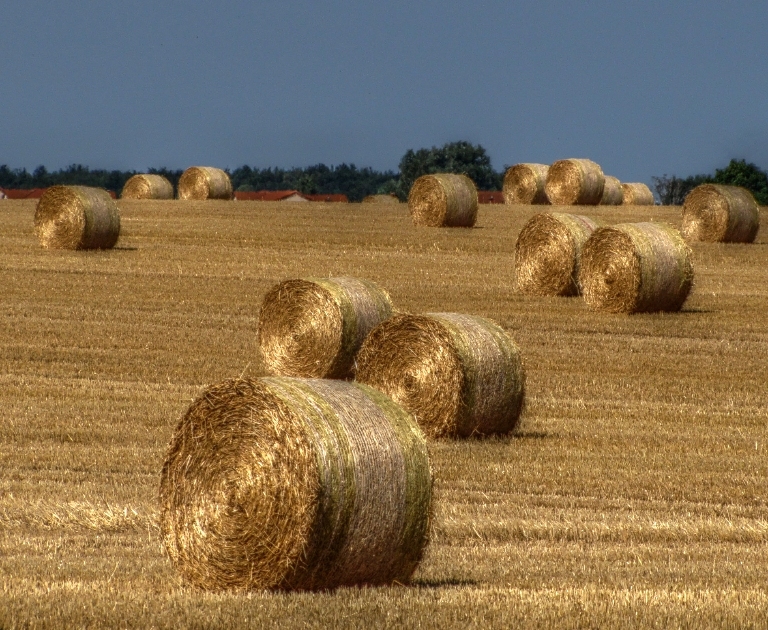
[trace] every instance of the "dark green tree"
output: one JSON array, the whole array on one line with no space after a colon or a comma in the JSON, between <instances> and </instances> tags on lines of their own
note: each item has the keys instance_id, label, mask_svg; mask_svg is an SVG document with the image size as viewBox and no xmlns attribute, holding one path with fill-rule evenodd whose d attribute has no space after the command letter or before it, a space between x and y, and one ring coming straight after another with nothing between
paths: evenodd
<instances>
[{"instance_id":1,"label":"dark green tree","mask_svg":"<svg viewBox=\"0 0 768 630\"><path fill-rule=\"evenodd\" d=\"M714 179L714 183L744 187L751 191L759 205L768 205L768 174L760 169L754 163L747 163L744 159L740 160L732 159L728 166L723 169L716 169Z\"/></svg>"}]
</instances>

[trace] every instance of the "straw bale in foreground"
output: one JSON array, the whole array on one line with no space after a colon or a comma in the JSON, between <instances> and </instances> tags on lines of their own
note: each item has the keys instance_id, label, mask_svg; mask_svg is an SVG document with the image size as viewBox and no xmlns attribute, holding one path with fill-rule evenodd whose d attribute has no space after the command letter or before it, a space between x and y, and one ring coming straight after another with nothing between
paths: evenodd
<instances>
[{"instance_id":1,"label":"straw bale in foreground","mask_svg":"<svg viewBox=\"0 0 768 630\"><path fill-rule=\"evenodd\" d=\"M685 198L682 213L682 234L688 240L694 241L750 243L755 240L759 227L759 208L751 192L741 187L711 184L704 184L693 189Z\"/></svg>"},{"instance_id":2,"label":"straw bale in foreground","mask_svg":"<svg viewBox=\"0 0 768 630\"><path fill-rule=\"evenodd\" d=\"M508 433L515 428L519 420L524 398L524 374L520 353L510 336L492 321L474 316L449 313L435 313L424 315L397 315L375 328L364 343L358 356L357 380L379 389L412 413L428 437L465 437L475 434Z\"/></svg>"},{"instance_id":3,"label":"straw bale in foreground","mask_svg":"<svg viewBox=\"0 0 768 630\"><path fill-rule=\"evenodd\" d=\"M256 380L230 380L207 389L194 401L176 428L163 465L160 487L161 533L170 558L184 579L197 587L214 590L288 589L311 590L356 585L407 584L421 557L427 541L431 498L431 474L425 438L410 415L377 390L352 382L268 377Z\"/></svg>"},{"instance_id":4,"label":"straw bale in foreground","mask_svg":"<svg viewBox=\"0 0 768 630\"><path fill-rule=\"evenodd\" d=\"M233 196L232 184L228 174L223 170L213 167L206 167L189 167L182 175L178 183L178 198L182 200L205 200L210 199L231 200Z\"/></svg>"},{"instance_id":5,"label":"straw bale in foreground","mask_svg":"<svg viewBox=\"0 0 768 630\"><path fill-rule=\"evenodd\" d=\"M518 236L515 248L514 274L517 290L524 294L542 296L573 296L579 293L577 278L582 247L592 233L599 225L595 220L584 216L561 213L540 213L532 217L523 227Z\"/></svg>"},{"instance_id":6,"label":"straw bale in foreground","mask_svg":"<svg viewBox=\"0 0 768 630\"><path fill-rule=\"evenodd\" d=\"M471 179L465 175L446 173L420 176L416 181L409 192L408 204L413 223L418 226L441 227L473 227L476 221L478 205L477 189Z\"/></svg>"},{"instance_id":7,"label":"straw bale in foreground","mask_svg":"<svg viewBox=\"0 0 768 630\"><path fill-rule=\"evenodd\" d=\"M125 184L121 193L121 198L126 199L173 199L174 194L173 187L170 181L162 175L154 174L136 174L129 179Z\"/></svg>"},{"instance_id":8,"label":"straw bale in foreground","mask_svg":"<svg viewBox=\"0 0 768 630\"><path fill-rule=\"evenodd\" d=\"M598 205L601 200L605 183L605 178L601 167L593 161L586 159L568 159L558 161L550 166L545 187L546 195L552 205Z\"/></svg>"},{"instance_id":9,"label":"straw bale in foreground","mask_svg":"<svg viewBox=\"0 0 768 630\"><path fill-rule=\"evenodd\" d=\"M506 171L503 182L503 196L506 204L522 204L526 205L537 204L550 204L545 191L545 186L549 167L548 165L532 163L521 163L511 167Z\"/></svg>"},{"instance_id":10,"label":"straw bale in foreground","mask_svg":"<svg viewBox=\"0 0 768 630\"><path fill-rule=\"evenodd\" d=\"M346 378L352 375L355 356L369 332L392 314L392 305L388 293L372 282L357 278L340 277L324 279L311 278L287 280L276 285L265 296L259 317L258 335L261 355L268 370L273 375L327 378Z\"/></svg>"},{"instance_id":11,"label":"straw bale in foreground","mask_svg":"<svg viewBox=\"0 0 768 630\"><path fill-rule=\"evenodd\" d=\"M655 199L653 194L649 187L643 183L622 183L623 199L623 205L655 205Z\"/></svg>"},{"instance_id":12,"label":"straw bale in foreground","mask_svg":"<svg viewBox=\"0 0 768 630\"><path fill-rule=\"evenodd\" d=\"M679 311L686 299L693 283L693 267L691 250L676 229L666 224L658 223L635 223L598 228L587 241L582 250L579 281L587 305L594 310L623 313L666 311Z\"/></svg>"},{"instance_id":13,"label":"straw bale in foreground","mask_svg":"<svg viewBox=\"0 0 768 630\"><path fill-rule=\"evenodd\" d=\"M606 175L604 188L600 203L600 205L622 205L624 194L623 188L621 182L615 177Z\"/></svg>"},{"instance_id":14,"label":"straw bale in foreground","mask_svg":"<svg viewBox=\"0 0 768 630\"><path fill-rule=\"evenodd\" d=\"M117 243L120 231L120 219L118 207L108 192L102 189L80 186L52 186L45 191L37 204L34 219L34 231L43 247L51 249L110 249Z\"/></svg>"}]
</instances>

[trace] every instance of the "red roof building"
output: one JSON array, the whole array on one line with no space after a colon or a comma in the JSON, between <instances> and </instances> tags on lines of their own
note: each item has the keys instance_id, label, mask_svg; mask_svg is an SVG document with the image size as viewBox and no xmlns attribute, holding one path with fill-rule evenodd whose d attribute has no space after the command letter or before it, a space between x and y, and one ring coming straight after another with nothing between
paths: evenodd
<instances>
[{"instance_id":1,"label":"red roof building","mask_svg":"<svg viewBox=\"0 0 768 630\"><path fill-rule=\"evenodd\" d=\"M304 194L303 196L310 201L328 202L337 203L348 203L349 201L347 196L343 194Z\"/></svg>"},{"instance_id":2,"label":"red roof building","mask_svg":"<svg viewBox=\"0 0 768 630\"><path fill-rule=\"evenodd\" d=\"M35 188L33 189L0 189L0 192L4 193L6 199L39 199L48 188ZM106 190L113 199L117 198L116 193L110 190Z\"/></svg>"},{"instance_id":3,"label":"red roof building","mask_svg":"<svg viewBox=\"0 0 768 630\"><path fill-rule=\"evenodd\" d=\"M234 199L242 201L286 201L305 202L309 200L297 190L290 190L272 191L263 190L259 191L234 191Z\"/></svg>"},{"instance_id":4,"label":"red roof building","mask_svg":"<svg viewBox=\"0 0 768 630\"><path fill-rule=\"evenodd\" d=\"M495 204L493 203L501 204L505 203L504 200L503 193L500 191L478 191L478 203L483 204Z\"/></svg>"}]
</instances>

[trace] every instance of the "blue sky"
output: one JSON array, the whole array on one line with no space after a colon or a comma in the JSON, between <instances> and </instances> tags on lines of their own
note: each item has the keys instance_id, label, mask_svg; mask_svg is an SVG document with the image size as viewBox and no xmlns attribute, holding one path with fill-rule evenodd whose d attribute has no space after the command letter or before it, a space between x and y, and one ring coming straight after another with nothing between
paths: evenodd
<instances>
[{"instance_id":1,"label":"blue sky","mask_svg":"<svg viewBox=\"0 0 768 630\"><path fill-rule=\"evenodd\" d=\"M651 175L711 172L735 157L768 166L768 2L482 1L252 1L186 2L167 0L54 2L6 0L0 9L0 164L31 169L42 163L52 170L74 163L107 169L184 168L197 163L232 168L245 164L258 167L349 163L394 171L404 151L460 139L484 145L496 169L526 160L547 163L566 157L590 157L623 181L650 181Z\"/></svg>"}]
</instances>

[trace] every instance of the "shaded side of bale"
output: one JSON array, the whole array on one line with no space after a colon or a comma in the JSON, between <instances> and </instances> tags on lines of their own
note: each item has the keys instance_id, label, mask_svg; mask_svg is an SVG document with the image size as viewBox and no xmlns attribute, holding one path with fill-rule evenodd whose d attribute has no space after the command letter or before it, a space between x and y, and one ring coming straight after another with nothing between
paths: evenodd
<instances>
[{"instance_id":1,"label":"shaded side of bale","mask_svg":"<svg viewBox=\"0 0 768 630\"><path fill-rule=\"evenodd\" d=\"M759 208L751 192L741 187L710 184L705 184L697 187L688 194L684 201L682 215L682 232L685 239L713 242L733 242L750 243L755 240L759 227Z\"/></svg>"},{"instance_id":2,"label":"shaded side of bale","mask_svg":"<svg viewBox=\"0 0 768 630\"><path fill-rule=\"evenodd\" d=\"M545 187L546 195L552 205L598 205L601 200L605 183L605 178L601 167L593 161L586 159L568 159L558 161L550 166Z\"/></svg>"},{"instance_id":3,"label":"shaded side of bale","mask_svg":"<svg viewBox=\"0 0 768 630\"><path fill-rule=\"evenodd\" d=\"M369 195L363 198L362 203L375 203L396 204L401 203L397 196L390 194L377 194L375 195Z\"/></svg>"},{"instance_id":4,"label":"shaded side of bale","mask_svg":"<svg viewBox=\"0 0 768 630\"><path fill-rule=\"evenodd\" d=\"M622 185L618 178L611 176L605 176L605 183L600 203L600 205L622 205L623 203L624 193Z\"/></svg>"},{"instance_id":5,"label":"shaded side of bale","mask_svg":"<svg viewBox=\"0 0 768 630\"><path fill-rule=\"evenodd\" d=\"M589 307L595 310L623 313L666 311L679 311L686 299L693 283L693 268L691 251L678 231L670 225L659 223L634 223L596 229L583 247L579 279L585 300Z\"/></svg>"},{"instance_id":6,"label":"shaded side of bale","mask_svg":"<svg viewBox=\"0 0 768 630\"><path fill-rule=\"evenodd\" d=\"M412 417L387 397L371 388L351 382L282 378L266 378L255 380L231 380L209 388L192 404L174 431L163 466L159 491L162 536L172 562L185 580L200 588L215 590L287 589L310 590L344 586L407 583L418 564L427 542L431 499L431 474L425 439Z\"/></svg>"},{"instance_id":7,"label":"shaded side of bale","mask_svg":"<svg viewBox=\"0 0 768 630\"><path fill-rule=\"evenodd\" d=\"M393 314L390 296L373 282L356 278L340 277L324 279L313 278L288 280L280 283L271 289L264 298L259 317L258 334L260 351L265 366L271 374L285 376L330 378L346 378L352 376L355 357L369 331Z\"/></svg>"},{"instance_id":8,"label":"shaded side of bale","mask_svg":"<svg viewBox=\"0 0 768 630\"><path fill-rule=\"evenodd\" d=\"M81 186L52 186L45 191L37 204L34 219L34 230L42 246L51 249L108 249L113 247L119 238L120 228L119 208L106 190Z\"/></svg>"},{"instance_id":9,"label":"shaded side of bale","mask_svg":"<svg viewBox=\"0 0 768 630\"><path fill-rule=\"evenodd\" d=\"M521 163L511 167L506 171L503 182L503 196L506 204L550 204L545 191L545 187L549 166L544 164L528 163Z\"/></svg>"},{"instance_id":10,"label":"shaded side of bale","mask_svg":"<svg viewBox=\"0 0 768 630\"><path fill-rule=\"evenodd\" d=\"M623 198L622 205L655 205L655 200L652 192L646 184L642 183L622 183Z\"/></svg>"},{"instance_id":11,"label":"shaded side of bale","mask_svg":"<svg viewBox=\"0 0 768 630\"><path fill-rule=\"evenodd\" d=\"M582 247L599 223L589 217L560 213L540 213L532 217L523 227L518 236L515 247L514 277L517 290L524 294L542 296L571 296L579 294L578 275Z\"/></svg>"},{"instance_id":12,"label":"shaded side of bale","mask_svg":"<svg viewBox=\"0 0 768 630\"><path fill-rule=\"evenodd\" d=\"M126 199L173 199L174 194L173 187L170 181L162 175L152 174L138 174L131 177L125 184L121 193L121 198Z\"/></svg>"},{"instance_id":13,"label":"shaded side of bale","mask_svg":"<svg viewBox=\"0 0 768 630\"><path fill-rule=\"evenodd\" d=\"M230 200L234 197L231 182L228 174L223 170L213 167L189 167L181 176L178 183L178 198L184 200L204 200L211 199Z\"/></svg>"},{"instance_id":14,"label":"shaded side of bale","mask_svg":"<svg viewBox=\"0 0 768 630\"><path fill-rule=\"evenodd\" d=\"M437 313L424 315L396 315L372 331L359 353L356 379L382 391L412 414L428 437L465 437L475 434L508 433L516 427L522 410L524 395L524 374L520 352L508 334L496 324L484 318L459 314Z\"/></svg>"},{"instance_id":15,"label":"shaded side of bale","mask_svg":"<svg viewBox=\"0 0 768 630\"><path fill-rule=\"evenodd\" d=\"M418 178L410 190L408 203L413 223L418 226L441 227L471 227L475 225L478 205L477 189L471 179L464 174L441 174L425 175Z\"/></svg>"}]
</instances>

